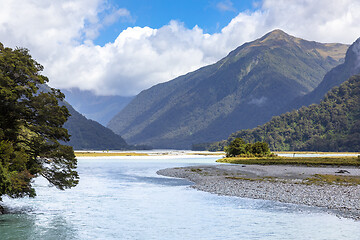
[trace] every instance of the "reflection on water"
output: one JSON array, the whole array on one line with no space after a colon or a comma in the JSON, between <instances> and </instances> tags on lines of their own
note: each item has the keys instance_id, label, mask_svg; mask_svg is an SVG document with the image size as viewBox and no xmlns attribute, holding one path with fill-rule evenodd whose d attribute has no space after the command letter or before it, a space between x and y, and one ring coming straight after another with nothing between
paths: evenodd
<instances>
[{"instance_id":1,"label":"reflection on water","mask_svg":"<svg viewBox=\"0 0 360 240\"><path fill-rule=\"evenodd\" d=\"M5 204L13 214L0 216L0 239L163 239L357 239L360 234L360 223L347 219L340 219L333 215L326 213L323 209L286 204L276 203L269 201L257 200L220 196L194 190L188 187L192 183L179 179L165 178L155 174L158 169L208 163L213 164L216 157L199 157L193 158L145 157L133 158L120 157L118 158L83 158L79 160L79 172L81 179L80 184L76 188L64 191L59 191L54 188L49 188L45 179L37 179L35 184L38 195L35 199L5 199Z\"/></svg>"}]
</instances>

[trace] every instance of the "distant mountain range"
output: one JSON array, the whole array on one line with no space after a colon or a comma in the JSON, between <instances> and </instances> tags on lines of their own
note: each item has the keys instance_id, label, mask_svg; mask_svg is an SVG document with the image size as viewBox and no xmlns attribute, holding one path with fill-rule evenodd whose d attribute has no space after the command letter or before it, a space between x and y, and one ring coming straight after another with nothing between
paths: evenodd
<instances>
[{"instance_id":1,"label":"distant mountain range","mask_svg":"<svg viewBox=\"0 0 360 240\"><path fill-rule=\"evenodd\" d=\"M90 91L86 91L77 89L62 89L61 91L65 94L66 98L65 99L74 109L82 114L87 118L98 122L104 126L106 126L109 121L130 102L134 97L112 96L99 96Z\"/></svg>"},{"instance_id":2,"label":"distant mountain range","mask_svg":"<svg viewBox=\"0 0 360 240\"><path fill-rule=\"evenodd\" d=\"M195 143L216 141L227 138L231 133L241 129L253 128L270 120L272 116L280 114L288 110L292 101L309 93L317 87L327 72L343 62L348 45L340 44L324 44L300 39L289 35L280 30L275 30L252 42L246 43L233 51L226 57L216 63L179 77L171 81L157 85L140 93L119 113L109 122L108 127L131 143L151 145L156 148L169 148L188 149Z\"/></svg>"}]
</instances>

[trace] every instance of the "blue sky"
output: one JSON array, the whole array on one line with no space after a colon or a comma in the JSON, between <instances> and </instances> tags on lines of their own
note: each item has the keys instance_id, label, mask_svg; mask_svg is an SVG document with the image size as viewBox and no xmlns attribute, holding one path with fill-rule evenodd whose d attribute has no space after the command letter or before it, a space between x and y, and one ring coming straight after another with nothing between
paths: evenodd
<instances>
[{"instance_id":1,"label":"blue sky","mask_svg":"<svg viewBox=\"0 0 360 240\"><path fill-rule=\"evenodd\" d=\"M275 29L281 29L291 35L308 40L323 42L337 42L350 44L360 37L360 0L346 0L176 0L22 0L0 0L0 41L7 47L24 47L29 49L32 56L45 67L43 74L50 78L49 85L56 88L65 89L77 88L91 91L98 95L109 95L132 96L156 84L165 82L204 66L214 63L224 57L232 50L246 42L252 41Z\"/></svg>"},{"instance_id":2,"label":"blue sky","mask_svg":"<svg viewBox=\"0 0 360 240\"><path fill-rule=\"evenodd\" d=\"M127 9L131 14L130 18L120 19L110 26L108 26L100 31L100 36L93 41L97 44L102 45L116 39L119 33L128 27L133 27L138 26L143 27L147 26L153 28L160 28L168 23L172 20L176 20L183 23L188 28L192 28L197 25L204 30L204 32L212 34L221 31L222 28L229 24L232 19L237 16L239 12L246 11L254 11L257 2L250 0L243 0L231 1L227 0L223 1L215 0L183 0L179 1L167 0L111 0L110 3L114 7Z\"/></svg>"}]
</instances>

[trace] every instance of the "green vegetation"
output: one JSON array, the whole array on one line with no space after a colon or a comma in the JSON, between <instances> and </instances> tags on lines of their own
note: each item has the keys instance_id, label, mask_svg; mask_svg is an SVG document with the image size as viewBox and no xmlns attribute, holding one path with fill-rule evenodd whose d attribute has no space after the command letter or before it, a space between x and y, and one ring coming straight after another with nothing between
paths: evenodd
<instances>
[{"instance_id":1,"label":"green vegetation","mask_svg":"<svg viewBox=\"0 0 360 240\"><path fill-rule=\"evenodd\" d=\"M75 110L72 106L62 99L58 104L65 106L68 110L71 116L67 119L69 120L63 126L67 129L70 136L70 141L65 144L71 146L75 149L78 150L86 149L84 150L101 150L105 149L114 150L135 150L152 149L148 146L134 146L128 145L122 137L116 134L107 128L95 121L88 119ZM43 92L47 93L52 90L45 84L39 85L39 92Z\"/></svg>"},{"instance_id":2,"label":"green vegetation","mask_svg":"<svg viewBox=\"0 0 360 240\"><path fill-rule=\"evenodd\" d=\"M295 150L304 151L349 151L358 152L360 148L360 75L355 75L338 87L333 88L330 92L327 93L324 99L320 104L302 108L298 110L283 114L281 116L275 117L269 122L256 128L248 130L242 130L231 135L228 140L240 137L249 142L263 141L268 142L272 150L289 151Z\"/></svg>"},{"instance_id":3,"label":"green vegetation","mask_svg":"<svg viewBox=\"0 0 360 240\"><path fill-rule=\"evenodd\" d=\"M67 144L71 146L77 150L85 149L98 150L106 149L113 150L128 150L132 148L132 146L129 146L122 137L116 134L109 129L96 122L97 121L90 120L85 117L72 108L69 104L65 103L65 105L69 110L71 116L64 126L68 130L70 135L71 135L70 140Z\"/></svg>"},{"instance_id":4,"label":"green vegetation","mask_svg":"<svg viewBox=\"0 0 360 240\"><path fill-rule=\"evenodd\" d=\"M303 181L303 183L308 184L315 184L320 185L327 184L346 185L360 185L360 177L354 176L342 176L338 175L322 174L316 174L312 177L308 178Z\"/></svg>"},{"instance_id":5,"label":"green vegetation","mask_svg":"<svg viewBox=\"0 0 360 240\"><path fill-rule=\"evenodd\" d=\"M189 149L192 144L217 141L226 138L232 133L240 129L253 128L270 120L272 116L291 110L283 108L294 99L311 91L318 85L329 70L341 63L348 46L340 44L324 44L302 40L288 35L282 31L276 30L255 41L242 45L233 51L226 57L216 63L179 77L171 81L157 85L140 93L116 116L109 122L108 127L131 142L150 145L156 148L166 148ZM197 147L192 150L202 150Z\"/></svg>"},{"instance_id":6,"label":"green vegetation","mask_svg":"<svg viewBox=\"0 0 360 240\"><path fill-rule=\"evenodd\" d=\"M235 138L234 140L230 142L229 146L225 146L224 150L226 154L226 157L239 157L237 156L246 157L274 157L275 155L271 153L268 144L264 142L257 142L253 144L251 143L246 143L243 139L239 138Z\"/></svg>"},{"instance_id":7,"label":"green vegetation","mask_svg":"<svg viewBox=\"0 0 360 240\"><path fill-rule=\"evenodd\" d=\"M223 158L216 161L223 163L240 164L249 164L270 165L294 165L317 166L360 166L360 157L284 157L276 156L274 157L245 157Z\"/></svg>"},{"instance_id":8,"label":"green vegetation","mask_svg":"<svg viewBox=\"0 0 360 240\"><path fill-rule=\"evenodd\" d=\"M289 109L293 108L294 109L298 109L303 106L307 106L314 103L319 103L323 98L327 92L331 90L332 88L340 85L352 76L356 74L360 74L360 67L358 63L357 49L360 42L360 38L352 44L348 49L346 53L345 62L337 66L332 69L326 74L321 82L313 91L306 95L296 99L288 105L290 105Z\"/></svg>"},{"instance_id":9,"label":"green vegetation","mask_svg":"<svg viewBox=\"0 0 360 240\"><path fill-rule=\"evenodd\" d=\"M78 175L76 171L77 162L72 147L60 144L59 141L69 141L69 135L66 129L62 127L70 115L66 107L58 105L58 101L63 100L64 96L59 90L53 89L46 93L37 91L41 85L49 80L40 74L44 67L32 59L27 49L19 48L14 49L6 48L0 43L0 196L7 195L11 197L35 196L35 191L31 184L33 178L40 175L47 179L50 183L60 189L73 188L78 182Z\"/></svg>"}]
</instances>

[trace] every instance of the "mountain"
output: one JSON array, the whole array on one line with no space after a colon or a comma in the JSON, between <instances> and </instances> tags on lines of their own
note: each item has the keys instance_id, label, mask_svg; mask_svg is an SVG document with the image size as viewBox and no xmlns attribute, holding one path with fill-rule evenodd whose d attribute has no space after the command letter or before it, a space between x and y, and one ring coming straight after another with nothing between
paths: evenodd
<instances>
[{"instance_id":1,"label":"mountain","mask_svg":"<svg viewBox=\"0 0 360 240\"><path fill-rule=\"evenodd\" d=\"M65 102L65 105L68 109L71 115L68 120L64 125L65 128L68 129L69 134L71 135L70 140L66 145L70 145L76 150L80 150L84 149L91 150L123 150L131 148L125 141L122 137L114 133L114 132L95 121L88 119L75 110L71 105Z\"/></svg>"},{"instance_id":2,"label":"mountain","mask_svg":"<svg viewBox=\"0 0 360 240\"><path fill-rule=\"evenodd\" d=\"M360 75L355 75L338 87L335 87L325 95L324 99L319 104L315 104L275 117L269 122L261 126L248 130L242 130L235 133L230 136L227 142L229 142L233 139L239 137L249 142L264 141L269 143L271 149L281 151L296 150L319 151L349 151L360 152Z\"/></svg>"},{"instance_id":3,"label":"mountain","mask_svg":"<svg viewBox=\"0 0 360 240\"><path fill-rule=\"evenodd\" d=\"M303 40L289 35L280 30L275 30L252 42L246 43L231 52L226 57L214 64L204 67L168 82L156 85L140 93L119 113L109 122L108 127L122 136L130 143L145 144L158 148L179 148L188 149L195 143L216 141L224 139L232 133L240 129L251 128L269 121L272 116L280 114L283 109L290 101L311 91L318 85L328 71L342 62L348 46L341 44L325 44Z\"/></svg>"},{"instance_id":4,"label":"mountain","mask_svg":"<svg viewBox=\"0 0 360 240\"><path fill-rule=\"evenodd\" d=\"M133 97L113 96L100 96L96 95L90 91L85 91L73 88L75 89L65 89L60 90L66 95L65 100L77 111L82 113L86 118L94 120L98 122L104 126L120 111L133 99Z\"/></svg>"},{"instance_id":5,"label":"mountain","mask_svg":"<svg viewBox=\"0 0 360 240\"><path fill-rule=\"evenodd\" d=\"M68 119L64 126L68 131L71 136L70 141L64 144L72 146L76 150L80 150L84 149L91 150L106 150L111 149L122 150L132 148L132 146L129 146L122 137L116 134L107 128L95 121L88 119L75 110L70 104L65 101L62 101L58 104L65 105L69 111L71 115ZM39 91L46 92L50 91L50 87L48 85L44 84L39 87Z\"/></svg>"},{"instance_id":6,"label":"mountain","mask_svg":"<svg viewBox=\"0 0 360 240\"><path fill-rule=\"evenodd\" d=\"M350 77L357 74L360 74L360 37L348 48L345 59L345 62L341 64L334 68L326 74L322 82L310 93L298 98L291 102L287 109L297 109L302 106L307 106L313 103L319 103L320 101L329 90L335 86L338 86L345 81Z\"/></svg>"}]
</instances>

